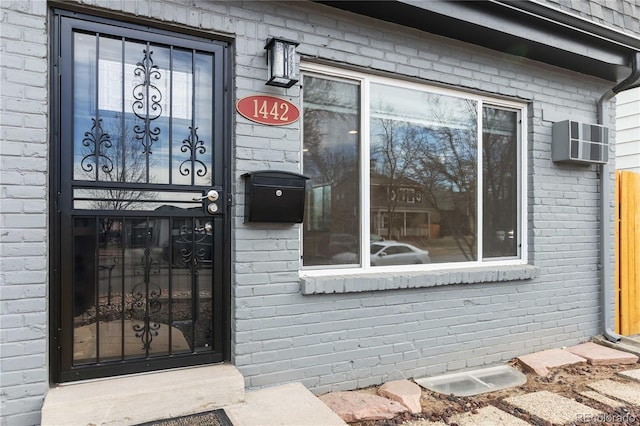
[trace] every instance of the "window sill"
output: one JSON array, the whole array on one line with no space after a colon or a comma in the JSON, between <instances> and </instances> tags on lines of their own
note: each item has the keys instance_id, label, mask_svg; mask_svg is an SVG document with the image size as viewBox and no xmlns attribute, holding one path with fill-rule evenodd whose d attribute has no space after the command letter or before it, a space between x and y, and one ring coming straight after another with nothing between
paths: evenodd
<instances>
[{"instance_id":1,"label":"window sill","mask_svg":"<svg viewBox=\"0 0 640 426\"><path fill-rule=\"evenodd\" d=\"M540 268L530 265L501 266L495 265L448 271L443 270L418 272L387 272L323 276L304 276L300 278L300 288L303 295L339 293L347 293L414 288L425 288L453 284L464 284L502 282L537 279Z\"/></svg>"}]
</instances>

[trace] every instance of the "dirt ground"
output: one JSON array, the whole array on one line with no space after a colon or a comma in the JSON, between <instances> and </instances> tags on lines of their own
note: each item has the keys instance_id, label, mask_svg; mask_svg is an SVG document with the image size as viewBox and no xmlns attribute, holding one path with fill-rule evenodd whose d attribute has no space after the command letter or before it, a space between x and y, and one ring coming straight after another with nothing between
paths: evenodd
<instances>
[{"instance_id":1,"label":"dirt ground","mask_svg":"<svg viewBox=\"0 0 640 426\"><path fill-rule=\"evenodd\" d=\"M577 364L553 369L547 377L542 377L526 372L527 378L527 383L521 386L468 397L459 397L437 393L423 389L421 403L423 411L419 414L413 415L406 413L390 420L364 421L350 424L354 426L388 426L400 424L409 421L424 420L439 421L453 425L450 421L450 417L455 414L465 412L473 412L485 406L492 405L534 425L541 426L551 426L551 423L531 415L505 403L504 399L523 394L544 390L553 392L599 410L608 415L605 420L599 418L593 420L573 423L574 425L605 426L640 426L640 407L628 405L615 409L580 395L582 392L590 390L586 385L600 380L609 379L622 382L630 381L616 374L621 371L631 370L640 368L639 364L627 365L599 366L584 364ZM373 387L361 390L368 393L377 393L377 388ZM513 363L515 367L521 370L517 364Z\"/></svg>"}]
</instances>

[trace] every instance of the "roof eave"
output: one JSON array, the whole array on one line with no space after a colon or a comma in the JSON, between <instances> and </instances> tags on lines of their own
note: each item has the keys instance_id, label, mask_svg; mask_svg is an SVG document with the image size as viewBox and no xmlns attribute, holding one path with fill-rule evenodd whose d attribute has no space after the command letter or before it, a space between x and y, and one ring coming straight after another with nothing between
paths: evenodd
<instances>
[{"instance_id":1,"label":"roof eave","mask_svg":"<svg viewBox=\"0 0 640 426\"><path fill-rule=\"evenodd\" d=\"M640 39L536 2L528 1L515 2L498 0L481 1L450 1L436 0L424 1L414 0L369 2L320 0L316 2L332 7L477 45L507 54L526 58L604 79L617 83L629 75L633 58L640 49Z\"/></svg>"}]
</instances>

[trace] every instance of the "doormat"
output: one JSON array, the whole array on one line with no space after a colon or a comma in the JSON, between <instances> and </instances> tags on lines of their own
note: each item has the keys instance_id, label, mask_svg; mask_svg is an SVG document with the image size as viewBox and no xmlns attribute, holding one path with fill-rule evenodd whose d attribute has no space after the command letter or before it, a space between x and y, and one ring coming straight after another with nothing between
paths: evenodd
<instances>
[{"instance_id":1,"label":"doormat","mask_svg":"<svg viewBox=\"0 0 640 426\"><path fill-rule=\"evenodd\" d=\"M223 409L218 409L211 411L183 416L176 418L157 420L136 425L138 426L233 426L233 425Z\"/></svg>"}]
</instances>

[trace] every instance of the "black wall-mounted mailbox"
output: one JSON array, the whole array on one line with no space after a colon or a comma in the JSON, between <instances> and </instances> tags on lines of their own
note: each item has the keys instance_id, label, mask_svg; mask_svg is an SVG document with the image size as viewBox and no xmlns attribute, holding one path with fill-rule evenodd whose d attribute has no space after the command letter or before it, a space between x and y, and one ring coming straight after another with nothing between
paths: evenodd
<instances>
[{"instance_id":1,"label":"black wall-mounted mailbox","mask_svg":"<svg viewBox=\"0 0 640 426\"><path fill-rule=\"evenodd\" d=\"M305 190L307 177L296 173L280 171L256 171L242 175L245 180L245 222L269 222L292 223L302 223L304 214Z\"/></svg>"}]
</instances>

